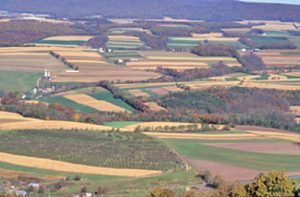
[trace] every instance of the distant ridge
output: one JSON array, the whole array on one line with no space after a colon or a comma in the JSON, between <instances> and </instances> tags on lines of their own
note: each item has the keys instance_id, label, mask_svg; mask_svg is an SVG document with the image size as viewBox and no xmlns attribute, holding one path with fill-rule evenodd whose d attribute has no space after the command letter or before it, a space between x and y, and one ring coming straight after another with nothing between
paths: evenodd
<instances>
[{"instance_id":1,"label":"distant ridge","mask_svg":"<svg viewBox=\"0 0 300 197\"><path fill-rule=\"evenodd\" d=\"M170 16L176 18L201 19L204 20L225 21L232 20L255 19L273 20L294 21L300 21L300 5L271 4L263 3L249 3L232 0L156 0L71 0L22 0L22 4L19 0L1 0L0 10L5 10L13 12L23 12L48 13L60 17L78 17L96 15L102 15L106 17L119 18L161 18L164 16Z\"/></svg>"}]
</instances>

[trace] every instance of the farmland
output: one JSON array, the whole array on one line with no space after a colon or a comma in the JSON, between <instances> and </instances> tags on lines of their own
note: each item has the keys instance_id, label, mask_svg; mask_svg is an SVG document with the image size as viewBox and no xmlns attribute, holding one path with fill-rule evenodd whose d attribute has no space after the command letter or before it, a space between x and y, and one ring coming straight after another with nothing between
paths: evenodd
<instances>
[{"instance_id":1,"label":"farmland","mask_svg":"<svg viewBox=\"0 0 300 197\"><path fill-rule=\"evenodd\" d=\"M137 37L133 36L115 35L110 35L108 36L109 40L106 45L109 47L113 49L135 49L139 48L144 47L144 43Z\"/></svg>"},{"instance_id":2,"label":"farmland","mask_svg":"<svg viewBox=\"0 0 300 197\"><path fill-rule=\"evenodd\" d=\"M246 180L251 178L264 170L275 169L285 170L290 175L299 175L298 155L300 152L299 146L292 143L280 140L277 142L270 138L262 140L249 138L239 139L212 139L199 140L195 139L163 139L163 140L183 156L187 158L191 165L200 170L206 169L216 173L217 174L221 174L229 180ZM261 147L265 147L266 152L261 152L261 148L254 149L253 146ZM284 144L285 149L279 148L274 148L274 146L280 147ZM251 142L251 146L248 149L247 147ZM267 151L268 149L273 151L271 153Z\"/></svg>"},{"instance_id":3,"label":"farmland","mask_svg":"<svg viewBox=\"0 0 300 197\"><path fill-rule=\"evenodd\" d=\"M135 169L166 170L177 166L176 162L178 159L174 153L173 153L162 144L153 140L145 135L128 133L104 132L70 131L10 131L10 132L1 132L1 145L0 150L5 153L35 157L45 158L78 164L100 167L122 168ZM11 138L15 138L18 136L17 140L11 140Z\"/></svg>"},{"instance_id":4,"label":"farmland","mask_svg":"<svg viewBox=\"0 0 300 197\"><path fill-rule=\"evenodd\" d=\"M0 178L0 182L8 178L19 179L17 175L39 177L48 184L64 179L65 187L54 192L54 196L64 196L77 193L86 186L89 191L96 191L99 185L109 188L107 196L117 197L121 196L136 197L144 196L156 187L166 187L176 191L176 195L190 188L201 191L214 191L209 185L205 185L197 175L208 169L214 176L219 174L230 182L237 181L241 183L252 180L259 173L272 170L284 170L288 176L300 176L299 122L300 60L298 23L274 21L229 21L223 23L170 18L145 20L139 19L103 19L96 16L91 18L66 20L65 24L70 24L77 30L73 33L51 34L32 41L0 48L0 131ZM51 73L51 77L44 76L45 69ZM82 180L75 180L79 175Z\"/></svg>"}]
</instances>

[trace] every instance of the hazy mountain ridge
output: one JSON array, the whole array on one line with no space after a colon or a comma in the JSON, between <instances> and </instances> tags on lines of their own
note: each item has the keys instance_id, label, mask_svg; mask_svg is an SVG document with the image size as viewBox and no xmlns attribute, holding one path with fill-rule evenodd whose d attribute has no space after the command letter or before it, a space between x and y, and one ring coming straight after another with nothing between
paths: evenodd
<instances>
[{"instance_id":1,"label":"hazy mountain ridge","mask_svg":"<svg viewBox=\"0 0 300 197\"><path fill-rule=\"evenodd\" d=\"M188 0L184 1L174 0L155 0L151 1L147 0L63 0L65 1L57 0L23 0L21 4L19 0L4 0L0 5L0 9L15 12L24 12L47 13L61 17L79 17L100 14L104 15L106 17L121 17L128 18L132 17L145 18L159 18L165 16L171 16L177 18L202 19L207 20L217 20L221 21L226 20L257 19L284 20L287 21L300 21L300 5L294 5L273 4L255 3L248 3L229 0L208 0Z\"/></svg>"}]
</instances>

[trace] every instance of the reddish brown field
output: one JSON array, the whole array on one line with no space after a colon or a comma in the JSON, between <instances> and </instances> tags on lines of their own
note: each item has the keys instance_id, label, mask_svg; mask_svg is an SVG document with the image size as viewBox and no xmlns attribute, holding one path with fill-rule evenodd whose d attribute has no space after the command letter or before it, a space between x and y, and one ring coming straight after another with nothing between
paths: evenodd
<instances>
[{"instance_id":1,"label":"reddish brown field","mask_svg":"<svg viewBox=\"0 0 300 197\"><path fill-rule=\"evenodd\" d=\"M300 145L296 144L297 143L285 142L255 142L253 143L249 142L245 142L237 143L239 142L235 143L209 143L205 145L207 145L216 147L223 148L238 150L250 152L266 153L277 154L298 155L300 155Z\"/></svg>"},{"instance_id":2,"label":"reddish brown field","mask_svg":"<svg viewBox=\"0 0 300 197\"><path fill-rule=\"evenodd\" d=\"M201 160L187 159L187 160L194 168L200 172L206 170L210 171L214 175L220 175L226 179L228 181L238 181L251 180L260 173L263 172L257 170L240 167L239 166L223 164L209 161Z\"/></svg>"},{"instance_id":3,"label":"reddish brown field","mask_svg":"<svg viewBox=\"0 0 300 197\"><path fill-rule=\"evenodd\" d=\"M161 88L155 88L151 89L151 91L159 95L166 95L170 92L168 90Z\"/></svg>"}]
</instances>

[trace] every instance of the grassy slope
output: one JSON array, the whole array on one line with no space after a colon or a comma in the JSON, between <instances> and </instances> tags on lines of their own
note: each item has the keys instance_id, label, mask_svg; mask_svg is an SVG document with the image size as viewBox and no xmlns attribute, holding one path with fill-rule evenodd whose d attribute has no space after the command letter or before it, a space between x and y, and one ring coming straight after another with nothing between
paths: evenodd
<instances>
[{"instance_id":1,"label":"grassy slope","mask_svg":"<svg viewBox=\"0 0 300 197\"><path fill-rule=\"evenodd\" d=\"M258 153L247 152L243 151L233 150L222 148L212 147L204 145L203 142L195 140L164 140L173 148L179 153L187 157L194 159L206 160L211 161L228 164L237 165L243 167L252 168L260 170L272 170L270 169L279 170L279 169L286 170L295 171L300 170L300 157L293 155L272 154Z\"/></svg>"},{"instance_id":2,"label":"grassy slope","mask_svg":"<svg viewBox=\"0 0 300 197\"><path fill-rule=\"evenodd\" d=\"M48 97L43 99L42 101L46 102L50 104L54 104L57 103L67 107L68 106L72 108L77 111L86 113L90 113L97 112L97 110L84 105L79 104L63 97L61 96L55 96L51 97Z\"/></svg>"},{"instance_id":3,"label":"grassy slope","mask_svg":"<svg viewBox=\"0 0 300 197\"><path fill-rule=\"evenodd\" d=\"M36 82L41 75L41 73L32 72L12 71L0 71L0 90L11 91L27 91L31 90L36 86Z\"/></svg>"}]
</instances>

